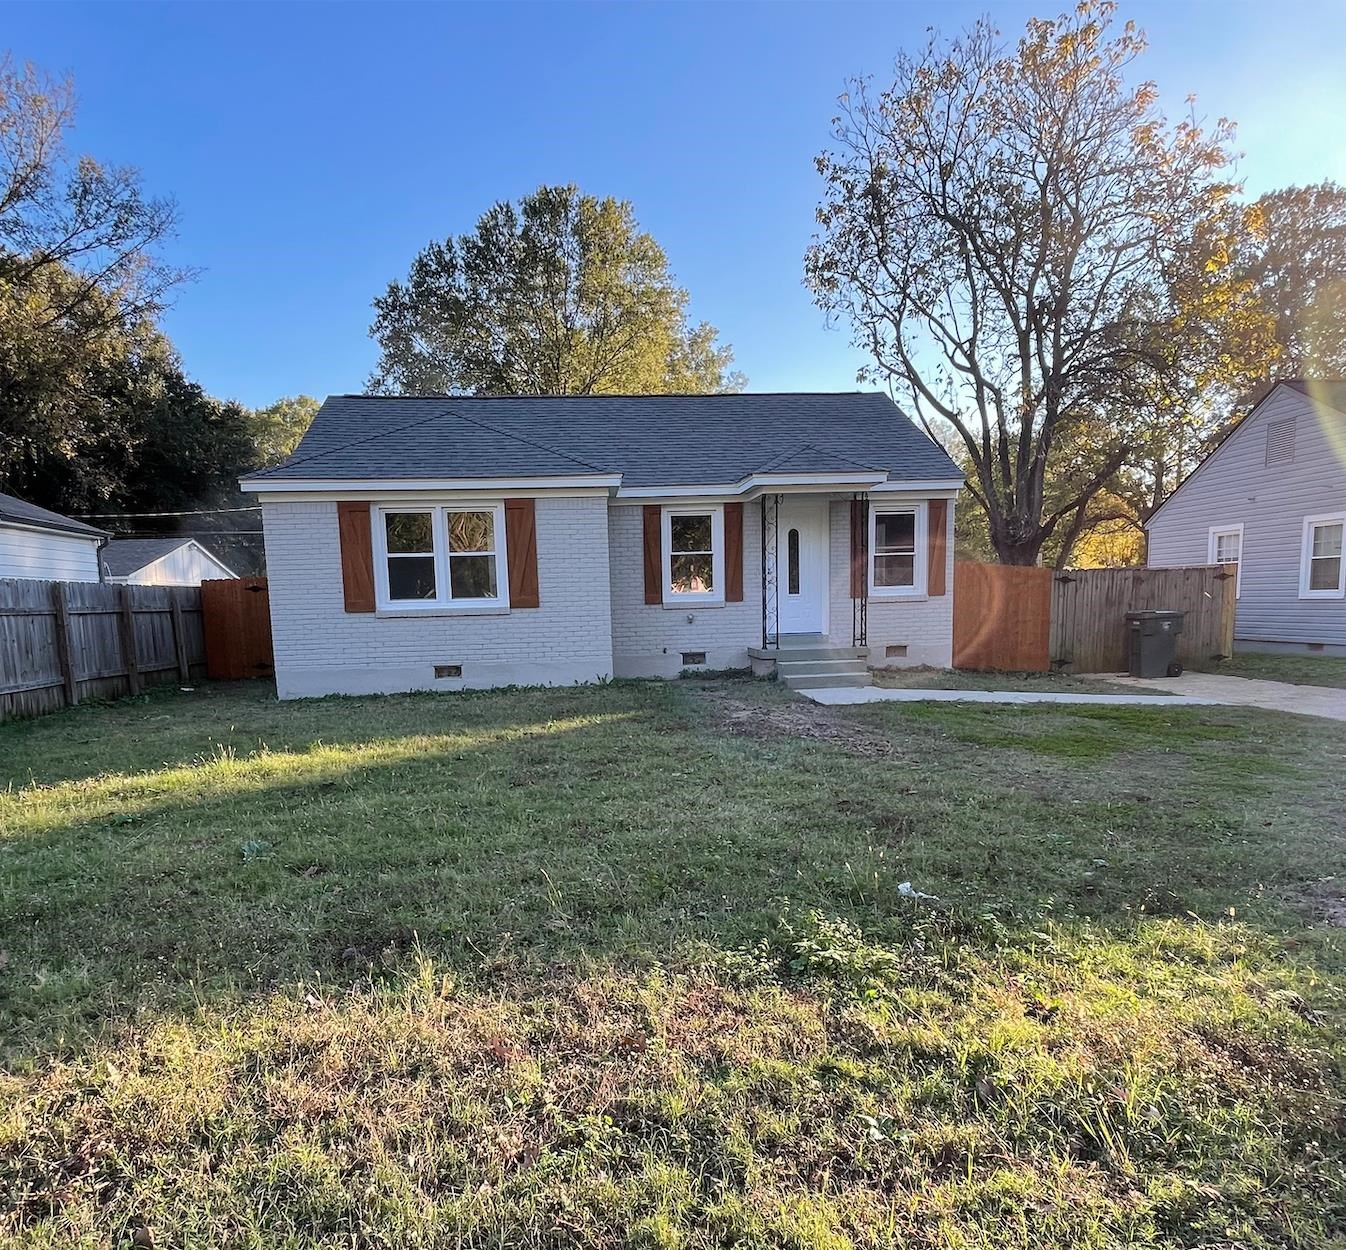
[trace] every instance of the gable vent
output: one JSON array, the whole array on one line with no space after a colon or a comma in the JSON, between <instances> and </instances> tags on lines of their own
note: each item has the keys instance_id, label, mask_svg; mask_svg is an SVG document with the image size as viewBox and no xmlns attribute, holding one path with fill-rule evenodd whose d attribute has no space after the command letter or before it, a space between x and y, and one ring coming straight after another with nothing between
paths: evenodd
<instances>
[{"instance_id":1,"label":"gable vent","mask_svg":"<svg viewBox=\"0 0 1346 1250\"><path fill-rule=\"evenodd\" d=\"M1291 417L1268 423L1267 427L1265 461L1265 466L1270 467L1276 465L1292 463L1295 457L1296 418Z\"/></svg>"}]
</instances>

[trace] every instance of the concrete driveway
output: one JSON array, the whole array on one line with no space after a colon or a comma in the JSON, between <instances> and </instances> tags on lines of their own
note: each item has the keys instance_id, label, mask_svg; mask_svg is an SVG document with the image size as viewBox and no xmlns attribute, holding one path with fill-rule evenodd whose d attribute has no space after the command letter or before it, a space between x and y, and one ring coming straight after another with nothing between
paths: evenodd
<instances>
[{"instance_id":1,"label":"concrete driveway","mask_svg":"<svg viewBox=\"0 0 1346 1250\"><path fill-rule=\"evenodd\" d=\"M1175 695L1188 696L1225 705L1245 706L1317 716L1346 722L1346 690L1194 672L1175 678L1145 679L1122 676L1107 678L1120 686L1168 691Z\"/></svg>"}]
</instances>

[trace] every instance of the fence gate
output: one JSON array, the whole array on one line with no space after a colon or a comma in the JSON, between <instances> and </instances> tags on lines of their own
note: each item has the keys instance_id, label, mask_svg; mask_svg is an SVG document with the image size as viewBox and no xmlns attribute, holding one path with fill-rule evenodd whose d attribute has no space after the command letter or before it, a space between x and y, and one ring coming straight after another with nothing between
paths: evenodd
<instances>
[{"instance_id":1,"label":"fence gate","mask_svg":"<svg viewBox=\"0 0 1346 1250\"><path fill-rule=\"evenodd\" d=\"M208 676L216 680L233 680L271 676L274 670L267 578L253 578L202 581L200 589L205 651Z\"/></svg>"},{"instance_id":2,"label":"fence gate","mask_svg":"<svg viewBox=\"0 0 1346 1250\"><path fill-rule=\"evenodd\" d=\"M1128 663L1125 613L1150 608L1185 612L1183 633L1177 638L1177 660L1188 666L1233 654L1236 598L1236 572L1233 564L1189 567L1073 570L1056 573L1052 583L1051 634L1050 652L1053 668L1082 672L1125 672Z\"/></svg>"},{"instance_id":3,"label":"fence gate","mask_svg":"<svg viewBox=\"0 0 1346 1250\"><path fill-rule=\"evenodd\" d=\"M1052 571L1046 568L997 565L958 561L954 567L954 594L953 665L958 668L1029 672L1048 670L1050 659L1049 643L1052 588Z\"/></svg>"}]
</instances>

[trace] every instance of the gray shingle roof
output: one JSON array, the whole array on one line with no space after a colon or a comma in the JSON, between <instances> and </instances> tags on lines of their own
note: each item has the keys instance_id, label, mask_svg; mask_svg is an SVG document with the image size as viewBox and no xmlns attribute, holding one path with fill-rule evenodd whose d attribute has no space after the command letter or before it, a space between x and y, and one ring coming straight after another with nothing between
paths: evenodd
<instances>
[{"instance_id":1,"label":"gray shingle roof","mask_svg":"<svg viewBox=\"0 0 1346 1250\"><path fill-rule=\"evenodd\" d=\"M135 539L131 538L120 538L109 541L103 549L102 556L108 575L114 577L127 576L182 547L193 540L185 537L171 537Z\"/></svg>"},{"instance_id":2,"label":"gray shingle roof","mask_svg":"<svg viewBox=\"0 0 1346 1250\"><path fill-rule=\"evenodd\" d=\"M32 526L91 537L102 537L105 532L87 524L37 506L11 495L0 493L0 523L8 521L19 525Z\"/></svg>"},{"instance_id":3,"label":"gray shingle roof","mask_svg":"<svg viewBox=\"0 0 1346 1250\"><path fill-rule=\"evenodd\" d=\"M963 476L946 453L911 422L887 396L876 392L685 396L445 397L329 396L292 457L278 467L251 475L255 479L475 478L620 474L624 487L736 483L752 473L887 471L894 480L948 480Z\"/></svg>"}]
</instances>

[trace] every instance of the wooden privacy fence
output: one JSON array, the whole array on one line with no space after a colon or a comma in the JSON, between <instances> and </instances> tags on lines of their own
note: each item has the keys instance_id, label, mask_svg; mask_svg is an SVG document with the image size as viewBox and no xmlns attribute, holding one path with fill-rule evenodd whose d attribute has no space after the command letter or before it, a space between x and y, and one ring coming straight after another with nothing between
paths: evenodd
<instances>
[{"instance_id":1,"label":"wooden privacy fence","mask_svg":"<svg viewBox=\"0 0 1346 1250\"><path fill-rule=\"evenodd\" d=\"M273 675L274 668L267 579L258 577L203 581L200 588L204 625L205 652L209 678L219 680L239 680Z\"/></svg>"},{"instance_id":2,"label":"wooden privacy fence","mask_svg":"<svg viewBox=\"0 0 1346 1250\"><path fill-rule=\"evenodd\" d=\"M1066 571L960 562L955 565L953 663L958 668L1027 671L1121 672L1128 667L1126 613L1146 609L1165 609L1185 612L1184 629L1177 642L1177 658L1186 666L1233 653L1236 574L1232 564L1166 569L1106 569Z\"/></svg>"},{"instance_id":3,"label":"wooden privacy fence","mask_svg":"<svg viewBox=\"0 0 1346 1250\"><path fill-rule=\"evenodd\" d=\"M137 693L146 685L189 681L205 670L200 594L196 588L0 579L0 720L40 714L90 698L105 698Z\"/></svg>"},{"instance_id":4,"label":"wooden privacy fence","mask_svg":"<svg viewBox=\"0 0 1346 1250\"><path fill-rule=\"evenodd\" d=\"M954 592L953 665L958 668L1016 671L1045 671L1050 663L1049 643L1052 590L1051 569L959 562L955 563Z\"/></svg>"},{"instance_id":5,"label":"wooden privacy fence","mask_svg":"<svg viewBox=\"0 0 1346 1250\"><path fill-rule=\"evenodd\" d=\"M1075 570L1058 572L1053 578L1050 651L1053 667L1079 672L1124 672L1128 666L1126 612L1153 609L1183 611L1186 615L1176 648L1178 661L1188 666L1233 654L1237 578L1233 564L1189 567Z\"/></svg>"}]
</instances>

